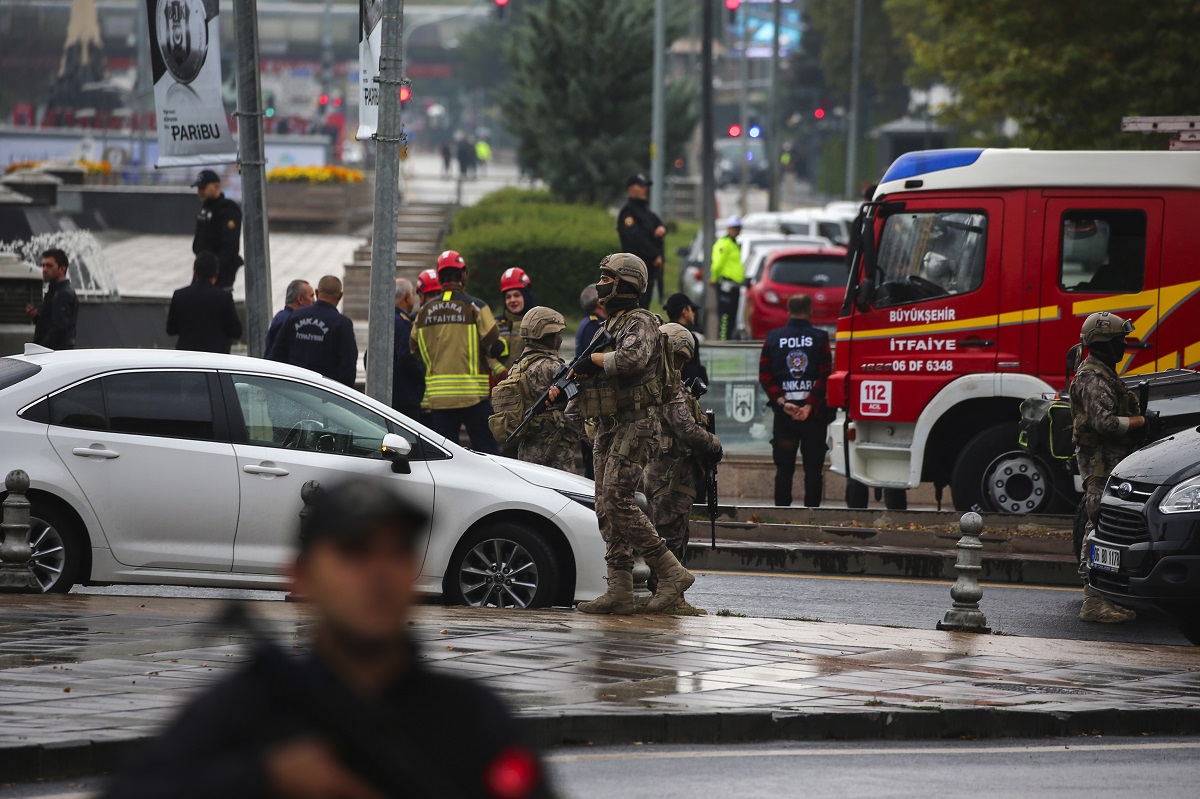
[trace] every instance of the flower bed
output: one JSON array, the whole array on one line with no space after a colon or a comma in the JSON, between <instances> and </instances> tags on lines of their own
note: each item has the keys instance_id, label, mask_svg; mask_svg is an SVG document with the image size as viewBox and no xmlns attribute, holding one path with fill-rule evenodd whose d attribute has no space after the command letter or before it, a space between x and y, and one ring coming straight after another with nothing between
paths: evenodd
<instances>
[{"instance_id":1,"label":"flower bed","mask_svg":"<svg viewBox=\"0 0 1200 799\"><path fill-rule=\"evenodd\" d=\"M287 166L274 168L267 173L267 182L274 183L312 184L319 185L342 184L356 184L363 183L365 178L364 173L356 169L331 165L324 166Z\"/></svg>"}]
</instances>

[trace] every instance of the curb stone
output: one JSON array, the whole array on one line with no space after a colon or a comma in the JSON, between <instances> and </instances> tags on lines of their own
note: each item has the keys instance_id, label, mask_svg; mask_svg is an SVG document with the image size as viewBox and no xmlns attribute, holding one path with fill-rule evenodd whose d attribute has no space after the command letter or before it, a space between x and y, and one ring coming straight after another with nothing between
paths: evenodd
<instances>
[{"instance_id":1,"label":"curb stone","mask_svg":"<svg viewBox=\"0 0 1200 799\"><path fill-rule=\"evenodd\" d=\"M853 712L836 712L768 710L671 713L564 714L520 717L536 744L544 748L641 744L722 744L778 741L980 739L1016 738L1021 739L1087 736L1191 735L1200 733L1200 708L1113 708L1070 711L1023 708L942 708L924 711L906 707L882 708ZM116 741L73 740L53 744L0 747L0 782L64 779L110 772L152 740L149 735Z\"/></svg>"}]
</instances>

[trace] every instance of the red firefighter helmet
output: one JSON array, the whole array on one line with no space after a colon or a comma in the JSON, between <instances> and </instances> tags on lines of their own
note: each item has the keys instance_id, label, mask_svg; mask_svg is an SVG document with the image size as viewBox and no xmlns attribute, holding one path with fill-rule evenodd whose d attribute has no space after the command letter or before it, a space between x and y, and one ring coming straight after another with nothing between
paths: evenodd
<instances>
[{"instance_id":1,"label":"red firefighter helmet","mask_svg":"<svg viewBox=\"0 0 1200 799\"><path fill-rule=\"evenodd\" d=\"M503 272L501 277L500 286L502 293L514 290L521 290L531 286L531 280L525 271L520 268L509 268Z\"/></svg>"},{"instance_id":2,"label":"red firefighter helmet","mask_svg":"<svg viewBox=\"0 0 1200 799\"><path fill-rule=\"evenodd\" d=\"M438 278L437 273L434 269L426 269L419 274L417 278L417 289L419 293L424 294L434 293L441 289L441 284Z\"/></svg>"},{"instance_id":3,"label":"red firefighter helmet","mask_svg":"<svg viewBox=\"0 0 1200 799\"><path fill-rule=\"evenodd\" d=\"M465 259L456 251L448 250L441 253L437 260L437 272L439 273L444 269L450 268L453 269L466 269Z\"/></svg>"}]
</instances>

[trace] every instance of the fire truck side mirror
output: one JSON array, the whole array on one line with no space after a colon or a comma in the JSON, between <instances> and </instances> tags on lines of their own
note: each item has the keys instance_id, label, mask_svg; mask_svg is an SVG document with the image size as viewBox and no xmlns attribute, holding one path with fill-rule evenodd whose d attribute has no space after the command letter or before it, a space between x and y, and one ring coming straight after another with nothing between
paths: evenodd
<instances>
[{"instance_id":1,"label":"fire truck side mirror","mask_svg":"<svg viewBox=\"0 0 1200 799\"><path fill-rule=\"evenodd\" d=\"M865 312L869 310L870 302L873 297L875 286L875 282L873 277L864 277L857 287L856 296L856 307L861 312Z\"/></svg>"}]
</instances>

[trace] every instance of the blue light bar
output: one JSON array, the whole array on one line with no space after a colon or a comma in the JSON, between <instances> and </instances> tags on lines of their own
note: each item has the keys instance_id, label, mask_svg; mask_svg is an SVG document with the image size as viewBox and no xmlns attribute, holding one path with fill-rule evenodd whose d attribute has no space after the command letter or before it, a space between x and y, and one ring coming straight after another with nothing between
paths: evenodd
<instances>
[{"instance_id":1,"label":"blue light bar","mask_svg":"<svg viewBox=\"0 0 1200 799\"><path fill-rule=\"evenodd\" d=\"M957 148L911 152L900 156L889 168L881 180L883 183L915 177L928 173L971 165L975 163L983 152L983 148Z\"/></svg>"},{"instance_id":2,"label":"blue light bar","mask_svg":"<svg viewBox=\"0 0 1200 799\"><path fill-rule=\"evenodd\" d=\"M748 131L748 135L752 138L758 138L761 134L761 128L756 125L752 125Z\"/></svg>"}]
</instances>

